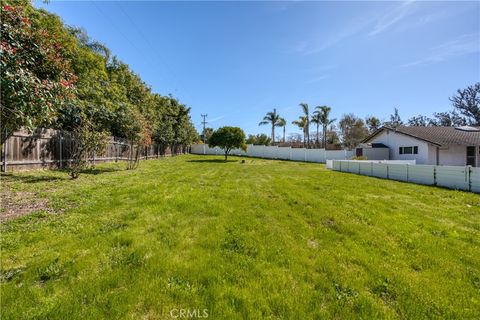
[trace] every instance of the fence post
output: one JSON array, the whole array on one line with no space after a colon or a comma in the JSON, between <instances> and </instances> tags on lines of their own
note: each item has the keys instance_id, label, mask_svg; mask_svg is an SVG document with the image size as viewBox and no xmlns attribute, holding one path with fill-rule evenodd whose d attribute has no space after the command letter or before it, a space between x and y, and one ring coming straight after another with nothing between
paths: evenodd
<instances>
[{"instance_id":1,"label":"fence post","mask_svg":"<svg viewBox=\"0 0 480 320\"><path fill-rule=\"evenodd\" d=\"M62 150L62 131L60 131L59 134L59 159L60 163L59 161L60 166L58 167L63 168Z\"/></svg>"},{"instance_id":2,"label":"fence post","mask_svg":"<svg viewBox=\"0 0 480 320\"><path fill-rule=\"evenodd\" d=\"M387 168L387 179L389 179L389 167L388 163L386 164Z\"/></svg>"},{"instance_id":3,"label":"fence post","mask_svg":"<svg viewBox=\"0 0 480 320\"><path fill-rule=\"evenodd\" d=\"M437 184L437 174L436 172L437 166L434 166L433 169L433 176L434 186L438 185Z\"/></svg>"},{"instance_id":4,"label":"fence post","mask_svg":"<svg viewBox=\"0 0 480 320\"><path fill-rule=\"evenodd\" d=\"M409 165L407 162L406 166L406 170L407 172L406 177L408 183L409 181Z\"/></svg>"},{"instance_id":5,"label":"fence post","mask_svg":"<svg viewBox=\"0 0 480 320\"><path fill-rule=\"evenodd\" d=\"M115 148L115 162L118 162L118 144L115 140L114 138L114 143L113 141Z\"/></svg>"},{"instance_id":6,"label":"fence post","mask_svg":"<svg viewBox=\"0 0 480 320\"><path fill-rule=\"evenodd\" d=\"M468 165L470 166L467 166L468 183L468 191L472 191L472 183L471 178L472 166Z\"/></svg>"},{"instance_id":7,"label":"fence post","mask_svg":"<svg viewBox=\"0 0 480 320\"><path fill-rule=\"evenodd\" d=\"M4 147L4 153L3 151L4 156L3 163L3 172L7 172L7 156L8 146L7 148L8 142L7 136L7 132L6 128L4 132L5 136Z\"/></svg>"}]
</instances>

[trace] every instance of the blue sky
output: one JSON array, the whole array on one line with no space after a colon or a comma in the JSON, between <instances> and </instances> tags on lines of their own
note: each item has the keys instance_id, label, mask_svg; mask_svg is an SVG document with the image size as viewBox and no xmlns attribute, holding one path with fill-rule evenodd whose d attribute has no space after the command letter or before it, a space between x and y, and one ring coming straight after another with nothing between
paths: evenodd
<instances>
[{"instance_id":1,"label":"blue sky","mask_svg":"<svg viewBox=\"0 0 480 320\"><path fill-rule=\"evenodd\" d=\"M216 128L225 125L241 126L247 133L269 133L269 128L257 126L265 113L274 108L288 120L287 132L301 132L290 123L300 115L299 102L307 102L310 106L325 105L332 107L333 117L338 118L343 114L352 112L359 116L374 115L385 120L397 106L403 119L419 114L427 115L451 109L448 98L458 89L480 81L480 2L474 2L171 2L88 2L52 1L47 4L36 2L36 6L42 7L61 16L66 24L84 27L91 37L105 44L148 83L156 93L164 94L171 93L192 108L192 119L200 129L201 113L208 113L209 126Z\"/></svg>"}]
</instances>

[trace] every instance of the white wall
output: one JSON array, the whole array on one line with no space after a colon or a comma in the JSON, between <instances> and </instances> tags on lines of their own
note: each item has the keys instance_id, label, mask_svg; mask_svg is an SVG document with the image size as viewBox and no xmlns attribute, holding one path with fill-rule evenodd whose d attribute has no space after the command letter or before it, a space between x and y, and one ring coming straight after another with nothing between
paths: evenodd
<instances>
[{"instance_id":1,"label":"white wall","mask_svg":"<svg viewBox=\"0 0 480 320\"><path fill-rule=\"evenodd\" d=\"M423 141L395 132L389 130L385 130L370 140L369 142L374 143L382 143L389 147L389 158L392 160L408 160L415 159L417 164L435 164L435 157L432 159L430 159L431 151L430 149L435 147ZM408 147L410 146L418 146L418 154L399 154L399 147Z\"/></svg>"},{"instance_id":2,"label":"white wall","mask_svg":"<svg viewBox=\"0 0 480 320\"><path fill-rule=\"evenodd\" d=\"M363 155L369 160L388 160L390 159L389 154L389 148L364 148L363 151Z\"/></svg>"},{"instance_id":3,"label":"white wall","mask_svg":"<svg viewBox=\"0 0 480 320\"><path fill-rule=\"evenodd\" d=\"M440 148L439 153L439 165L461 166L465 166L466 164L466 146L450 146L446 149Z\"/></svg>"},{"instance_id":4,"label":"white wall","mask_svg":"<svg viewBox=\"0 0 480 320\"><path fill-rule=\"evenodd\" d=\"M441 186L449 188L475 192L480 194L480 168L476 168L468 166L450 166L418 165L391 163L386 162L382 163L378 163L374 161L364 161L334 160L331 166L335 171L339 171L359 174L420 184Z\"/></svg>"},{"instance_id":5,"label":"white wall","mask_svg":"<svg viewBox=\"0 0 480 320\"><path fill-rule=\"evenodd\" d=\"M236 149L231 150L230 154L232 155L256 157L272 159L278 159L300 161L325 163L328 160L342 160L351 159L354 155L355 151L341 150L309 149L271 146L253 145L247 145L247 151ZM223 155L223 150L219 148L209 148L208 145L201 144L191 145L191 154L198 154Z\"/></svg>"}]
</instances>

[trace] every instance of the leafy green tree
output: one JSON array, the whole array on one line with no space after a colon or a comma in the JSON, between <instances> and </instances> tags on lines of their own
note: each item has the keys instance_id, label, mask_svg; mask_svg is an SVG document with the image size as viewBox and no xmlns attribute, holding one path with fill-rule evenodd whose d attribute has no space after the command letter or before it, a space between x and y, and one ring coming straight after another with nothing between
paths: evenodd
<instances>
[{"instance_id":1,"label":"leafy green tree","mask_svg":"<svg viewBox=\"0 0 480 320\"><path fill-rule=\"evenodd\" d=\"M255 135L249 135L246 141L247 144L259 145L263 145L267 146L271 145L272 141L270 137L269 137L265 134L259 134Z\"/></svg>"},{"instance_id":2,"label":"leafy green tree","mask_svg":"<svg viewBox=\"0 0 480 320\"><path fill-rule=\"evenodd\" d=\"M392 128L395 128L399 126L403 125L403 121L402 121L397 108L394 108L394 113L390 115L390 120L383 124Z\"/></svg>"},{"instance_id":3,"label":"leafy green tree","mask_svg":"<svg viewBox=\"0 0 480 320\"><path fill-rule=\"evenodd\" d=\"M206 127L208 128L206 128L202 131L201 140L203 141L207 141L213 132L215 130L212 128Z\"/></svg>"},{"instance_id":4,"label":"leafy green tree","mask_svg":"<svg viewBox=\"0 0 480 320\"><path fill-rule=\"evenodd\" d=\"M458 114L454 109L452 112L441 112L435 113L433 114L434 118L430 120L430 125L437 126L462 126L467 124L466 119Z\"/></svg>"},{"instance_id":5,"label":"leafy green tree","mask_svg":"<svg viewBox=\"0 0 480 320\"><path fill-rule=\"evenodd\" d=\"M232 149L237 148L241 148L242 150L246 150L245 134L241 128L235 127L226 126L218 129L214 131L212 135L208 141L208 146L213 148L218 146L224 150L225 160L226 162L229 153Z\"/></svg>"},{"instance_id":6,"label":"leafy green tree","mask_svg":"<svg viewBox=\"0 0 480 320\"><path fill-rule=\"evenodd\" d=\"M271 133L272 143L275 144L275 127L279 126L280 122L280 115L277 113L275 108L274 107L273 112L268 112L261 122L260 121L259 125L265 125L270 124L271 126Z\"/></svg>"},{"instance_id":7,"label":"leafy green tree","mask_svg":"<svg viewBox=\"0 0 480 320\"><path fill-rule=\"evenodd\" d=\"M25 0L13 1L3 0L1 10L2 23L0 47L1 55L1 98L2 142L12 132L23 126L32 129L38 126L46 126L68 131L81 137L85 128L111 134L131 141L129 168L134 168L138 165L139 153L151 144L153 140L160 144L163 154L169 146L173 153L184 150L199 137L190 118L190 109L171 96L162 96L153 92L147 84L124 63L114 56L106 46L90 38L83 29L65 26L59 17L44 10L34 8L30 2Z\"/></svg>"},{"instance_id":8,"label":"leafy green tree","mask_svg":"<svg viewBox=\"0 0 480 320\"><path fill-rule=\"evenodd\" d=\"M431 123L430 119L428 117L421 115L417 115L419 116L414 116L408 119L407 121L407 125L410 126L426 126L430 123Z\"/></svg>"},{"instance_id":9,"label":"leafy green tree","mask_svg":"<svg viewBox=\"0 0 480 320\"><path fill-rule=\"evenodd\" d=\"M476 126L480 126L480 82L477 83L462 90L457 90L457 94L449 99L457 112L466 117L466 122L470 125Z\"/></svg>"},{"instance_id":10,"label":"leafy green tree","mask_svg":"<svg viewBox=\"0 0 480 320\"><path fill-rule=\"evenodd\" d=\"M72 179L78 178L81 171L88 167L87 158L93 155L99 156L104 152L109 138L108 132L104 130L97 130L87 119L70 132L73 147L71 149L70 160L68 163L67 168Z\"/></svg>"},{"instance_id":11,"label":"leafy green tree","mask_svg":"<svg viewBox=\"0 0 480 320\"><path fill-rule=\"evenodd\" d=\"M370 134L371 133L372 133L379 129L381 125L381 121L376 117L374 116L370 116L366 118L365 122L368 128Z\"/></svg>"},{"instance_id":12,"label":"leafy green tree","mask_svg":"<svg viewBox=\"0 0 480 320\"><path fill-rule=\"evenodd\" d=\"M368 130L364 123L363 119L357 117L353 114L346 114L341 117L339 124L342 135L343 144L346 148L351 149L358 145L358 144L368 136Z\"/></svg>"}]
</instances>

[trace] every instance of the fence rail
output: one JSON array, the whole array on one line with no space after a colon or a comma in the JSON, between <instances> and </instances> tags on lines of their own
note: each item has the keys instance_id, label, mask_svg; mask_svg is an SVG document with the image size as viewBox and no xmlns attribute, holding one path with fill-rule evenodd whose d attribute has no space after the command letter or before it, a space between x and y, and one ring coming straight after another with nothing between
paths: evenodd
<instances>
[{"instance_id":1,"label":"fence rail","mask_svg":"<svg viewBox=\"0 0 480 320\"><path fill-rule=\"evenodd\" d=\"M468 166L449 166L421 165L398 163L392 163L388 161L381 163L373 161L359 161L335 160L331 163L330 168L336 171L346 172L375 177L394 180L426 185L433 185L473 192L480 193L480 168Z\"/></svg>"},{"instance_id":2,"label":"fence rail","mask_svg":"<svg viewBox=\"0 0 480 320\"><path fill-rule=\"evenodd\" d=\"M3 172L8 171L23 170L45 168L63 168L71 159L71 155L72 147L75 141L68 132L51 129L38 129L32 133L22 130L15 132L6 140L1 149L1 168ZM85 159L93 164L107 162L127 161L131 146L128 140L115 137L110 137L103 152L96 154L91 154ZM162 152L162 150L159 145L153 144L141 150L140 159L152 159L167 155L171 155L172 151L168 148ZM136 152L136 146L133 146L133 152Z\"/></svg>"},{"instance_id":3,"label":"fence rail","mask_svg":"<svg viewBox=\"0 0 480 320\"><path fill-rule=\"evenodd\" d=\"M341 160L350 159L354 156L354 151L346 150L334 150L316 149L296 148L272 146L247 145L247 150L245 151L238 149L231 150L230 155L246 156L262 158L299 161L324 163L328 160L341 159ZM223 149L217 147L212 149L205 144L197 144L191 146L191 153L196 154L223 155L224 153Z\"/></svg>"}]
</instances>

